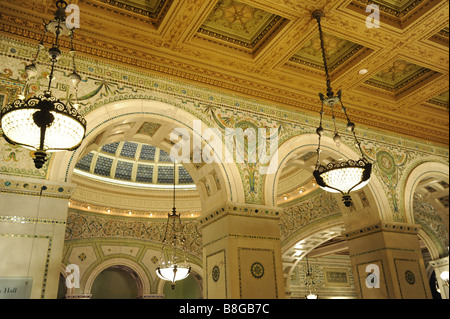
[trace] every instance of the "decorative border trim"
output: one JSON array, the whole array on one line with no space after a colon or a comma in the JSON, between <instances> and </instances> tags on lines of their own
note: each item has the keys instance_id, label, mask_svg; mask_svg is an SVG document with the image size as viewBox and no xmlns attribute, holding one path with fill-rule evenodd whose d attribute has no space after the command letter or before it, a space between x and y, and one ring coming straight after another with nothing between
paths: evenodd
<instances>
[{"instance_id":1,"label":"decorative border trim","mask_svg":"<svg viewBox=\"0 0 450 319\"><path fill-rule=\"evenodd\" d=\"M38 218L34 218L18 216L0 216L0 222L23 223L21 224L51 224L62 225L66 225L66 221L64 220L48 219Z\"/></svg>"},{"instance_id":2,"label":"decorative border trim","mask_svg":"<svg viewBox=\"0 0 450 319\"><path fill-rule=\"evenodd\" d=\"M208 265L208 258L218 254L221 253L223 253L223 259L224 269L223 274L224 272L225 288L225 298L228 298L228 294L227 287L228 283L227 282L227 269L226 256L226 252L225 248L220 250L206 256L206 263L205 268L207 272L209 270ZM209 294L208 283L209 276L206 276L206 298L209 299L208 294Z\"/></svg>"},{"instance_id":3,"label":"decorative border trim","mask_svg":"<svg viewBox=\"0 0 450 319\"><path fill-rule=\"evenodd\" d=\"M279 297L278 292L278 286L276 266L275 253L273 249L266 249L254 248L238 247L238 261L239 281L239 288L240 298L242 298L242 289L241 262L240 258L241 254L241 251L247 250L256 251L262 251L271 252L272 254L273 269L274 275L274 281L275 295L277 299Z\"/></svg>"},{"instance_id":4,"label":"decorative border trim","mask_svg":"<svg viewBox=\"0 0 450 319\"><path fill-rule=\"evenodd\" d=\"M45 265L44 269L44 273L42 281L41 298L42 299L44 299L45 295L46 286L47 282L47 278L50 260L52 246L53 236L41 235L17 234L7 233L0 233L0 237L20 238L24 238L41 239L48 239L49 243L47 249L47 253Z\"/></svg>"},{"instance_id":5,"label":"decorative border trim","mask_svg":"<svg viewBox=\"0 0 450 319\"><path fill-rule=\"evenodd\" d=\"M380 222L369 226L366 226L360 229L351 231L344 234L346 240L354 239L360 237L382 231L398 232L405 233L413 234L417 234L421 228L419 225L413 225L404 223Z\"/></svg>"},{"instance_id":6,"label":"decorative border trim","mask_svg":"<svg viewBox=\"0 0 450 319\"><path fill-rule=\"evenodd\" d=\"M217 220L228 215L242 216L247 217L265 218L274 219L278 219L282 216L279 210L263 207L249 207L249 204L240 206L228 204L223 207L207 214L207 216L199 219L200 226L204 227L212 222Z\"/></svg>"},{"instance_id":7,"label":"decorative border trim","mask_svg":"<svg viewBox=\"0 0 450 319\"><path fill-rule=\"evenodd\" d=\"M395 270L397 278L400 294L400 295L403 299L403 295L402 288L400 282L400 277L398 272L397 261L403 261L416 262L419 270L419 273L422 284L422 287L426 297L427 298L429 297L425 286L421 271L420 270L420 264L418 260L414 259L410 259L394 258L394 262ZM412 284L408 282L408 284L412 285Z\"/></svg>"}]
</instances>

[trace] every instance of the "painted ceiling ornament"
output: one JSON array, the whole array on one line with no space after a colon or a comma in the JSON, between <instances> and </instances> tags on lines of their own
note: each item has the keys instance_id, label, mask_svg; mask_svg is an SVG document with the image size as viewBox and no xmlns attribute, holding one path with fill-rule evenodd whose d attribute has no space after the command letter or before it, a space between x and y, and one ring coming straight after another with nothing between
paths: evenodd
<instances>
[{"instance_id":1,"label":"painted ceiling ornament","mask_svg":"<svg viewBox=\"0 0 450 319\"><path fill-rule=\"evenodd\" d=\"M44 25L44 33L39 44L33 62L25 67L28 80L37 75L38 71L36 66L39 53L44 47L43 41L47 32L55 35L54 43L47 53L51 63L51 70L48 76L48 88L41 94L26 99L27 83L25 84L23 92L18 99L9 104L0 111L0 120L4 138L8 143L25 147L34 151L34 162L36 168L41 169L47 160L47 152L53 152L66 150L73 151L79 147L84 138L86 129L86 121L77 109L77 102L73 105L65 104L52 95L51 89L54 76L55 65L62 55L60 48L60 36L69 36L71 41L71 54L73 62L73 71L69 76L77 92L77 85L82 79L76 71L73 46L73 29L69 29L66 23L66 15L65 11L67 4L64 0L59 0L55 3L57 8L54 15L54 19Z\"/></svg>"},{"instance_id":2,"label":"painted ceiling ornament","mask_svg":"<svg viewBox=\"0 0 450 319\"><path fill-rule=\"evenodd\" d=\"M361 144L357 138L355 132L355 125L349 118L341 99L341 90L338 91L336 96L331 87L331 82L328 69L322 30L320 21L324 13L318 10L313 13L313 17L317 20L319 30L319 34L326 77L327 92L325 97L321 92L319 95L322 103L322 107L320 113L320 124L316 131L319 137L317 152L317 162L313 174L319 186L326 191L343 194L343 201L346 207L350 206L352 201L349 193L365 186L370 180L372 165L365 156L361 148ZM330 106L332 117L334 124L334 135L333 139L339 148L341 137L338 133L334 111L334 107L340 103L343 112L347 120L347 130L352 133L355 141L361 153L361 158L355 160L351 159L329 163L324 165L320 163L321 139L325 131L322 125L324 110L324 105Z\"/></svg>"}]
</instances>

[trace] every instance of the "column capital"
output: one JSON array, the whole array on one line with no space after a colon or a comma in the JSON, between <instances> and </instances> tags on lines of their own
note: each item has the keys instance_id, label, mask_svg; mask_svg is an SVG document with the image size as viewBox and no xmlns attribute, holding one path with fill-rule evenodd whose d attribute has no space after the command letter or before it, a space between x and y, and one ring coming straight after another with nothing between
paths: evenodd
<instances>
[{"instance_id":1,"label":"column capital","mask_svg":"<svg viewBox=\"0 0 450 319\"><path fill-rule=\"evenodd\" d=\"M410 234L418 234L419 230L421 229L420 225L396 222L387 222L381 221L376 223L357 228L358 229L349 230L343 233L346 240L348 240L360 237L379 232L392 232Z\"/></svg>"},{"instance_id":2,"label":"column capital","mask_svg":"<svg viewBox=\"0 0 450 319\"><path fill-rule=\"evenodd\" d=\"M204 227L211 223L215 222L223 217L232 215L236 216L249 217L261 218L268 219L279 219L281 215L283 209L279 207L271 207L259 205L249 204L236 203L232 202L228 202L223 205L211 210L203 215L199 220L201 227Z\"/></svg>"}]
</instances>

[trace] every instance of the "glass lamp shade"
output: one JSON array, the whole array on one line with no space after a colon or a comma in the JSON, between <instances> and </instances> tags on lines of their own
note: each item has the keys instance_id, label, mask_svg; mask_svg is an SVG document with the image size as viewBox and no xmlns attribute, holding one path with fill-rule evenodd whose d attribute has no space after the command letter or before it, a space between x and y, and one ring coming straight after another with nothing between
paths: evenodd
<instances>
[{"instance_id":1,"label":"glass lamp shade","mask_svg":"<svg viewBox=\"0 0 450 319\"><path fill-rule=\"evenodd\" d=\"M86 122L76 109L63 103L54 97L48 91L43 95L35 96L25 100L18 99L4 107L0 113L0 122L4 137L10 144L19 145L37 151L43 152L50 151L74 150L79 147L84 137L86 129Z\"/></svg>"},{"instance_id":2,"label":"glass lamp shade","mask_svg":"<svg viewBox=\"0 0 450 319\"><path fill-rule=\"evenodd\" d=\"M342 193L344 196L344 203L347 207L350 206L351 201L348 195L350 191L358 190L365 186L370 181L371 170L372 164L368 162L364 157L358 161L350 160L344 162L330 163L325 166L323 165L318 165L313 173L314 176L319 186L327 192Z\"/></svg>"},{"instance_id":3,"label":"glass lamp shade","mask_svg":"<svg viewBox=\"0 0 450 319\"><path fill-rule=\"evenodd\" d=\"M309 293L306 297L306 299L318 299L318 296L315 294L310 293L310 295Z\"/></svg>"},{"instance_id":4,"label":"glass lamp shade","mask_svg":"<svg viewBox=\"0 0 450 319\"><path fill-rule=\"evenodd\" d=\"M442 280L447 282L448 284L449 278L449 272L447 271L445 271L441 273L440 276Z\"/></svg>"},{"instance_id":5,"label":"glass lamp shade","mask_svg":"<svg viewBox=\"0 0 450 319\"><path fill-rule=\"evenodd\" d=\"M176 264L167 263L167 265L164 265L160 267L157 267L156 272L159 278L166 281L170 281L172 285L173 290L175 286L175 282L185 279L189 275L191 268L189 267L179 266Z\"/></svg>"}]
</instances>

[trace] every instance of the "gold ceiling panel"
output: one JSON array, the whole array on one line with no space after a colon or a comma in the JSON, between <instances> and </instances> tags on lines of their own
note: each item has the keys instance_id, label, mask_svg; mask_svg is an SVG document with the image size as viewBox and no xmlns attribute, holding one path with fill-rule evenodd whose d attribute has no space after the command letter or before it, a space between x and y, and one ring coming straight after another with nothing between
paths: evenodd
<instances>
[{"instance_id":1,"label":"gold ceiling panel","mask_svg":"<svg viewBox=\"0 0 450 319\"><path fill-rule=\"evenodd\" d=\"M157 27L161 21L174 0L112 0L99 0L103 3L123 10L150 18L152 22Z\"/></svg>"},{"instance_id":2,"label":"gold ceiling panel","mask_svg":"<svg viewBox=\"0 0 450 319\"><path fill-rule=\"evenodd\" d=\"M444 108L448 110L449 110L449 90L446 91L434 97L428 101L428 102L433 104Z\"/></svg>"},{"instance_id":3,"label":"gold ceiling panel","mask_svg":"<svg viewBox=\"0 0 450 319\"><path fill-rule=\"evenodd\" d=\"M333 89L342 89L348 111L354 122L381 130L442 144L448 145L449 33L449 0L380 0L376 1L362 0L263 0L210 0L198 1L164 0L67 0L80 5L80 27L74 39L77 54L87 57L190 83L291 109L318 114L321 105L317 94L323 90L325 82L318 43L317 25L310 13L321 8L325 15L322 21ZM1 0L0 36L17 39L36 45L41 35L42 19L51 20L54 9L54 0ZM379 29L368 29L365 22L368 15L366 8L370 2L380 7L381 25ZM61 42L63 51L70 49L70 42ZM141 130L150 133L153 128L148 125ZM359 74L360 69L368 69L366 74ZM51 38L44 40L50 44Z\"/></svg>"},{"instance_id":4,"label":"gold ceiling panel","mask_svg":"<svg viewBox=\"0 0 450 319\"><path fill-rule=\"evenodd\" d=\"M366 0L353 0L348 6L349 9L361 12L362 10L366 10L367 5L373 4L378 6L380 13L380 23L385 23L398 28L403 29L407 27L423 15L427 13L439 0L424 1L416 0L380 0L376 1Z\"/></svg>"},{"instance_id":5,"label":"gold ceiling panel","mask_svg":"<svg viewBox=\"0 0 450 319\"><path fill-rule=\"evenodd\" d=\"M210 14L198 30L197 37L209 40L211 42L219 41L223 44L240 49L246 52L253 53L287 20L282 17L235 0L219 0Z\"/></svg>"},{"instance_id":6,"label":"gold ceiling panel","mask_svg":"<svg viewBox=\"0 0 450 319\"><path fill-rule=\"evenodd\" d=\"M324 32L324 42L326 50L326 57L329 71L331 72L344 62L350 60L350 58L358 54L364 48L362 45L356 44L350 41L342 39L334 35L330 35ZM324 69L319 34L317 33L314 37L309 40L289 61L309 66L320 69Z\"/></svg>"},{"instance_id":7,"label":"gold ceiling panel","mask_svg":"<svg viewBox=\"0 0 450 319\"><path fill-rule=\"evenodd\" d=\"M414 81L420 80L422 77L426 77L431 71L431 70L400 59L395 61L390 65L376 74L365 83L373 85L378 87L389 91L396 92L407 85Z\"/></svg>"}]
</instances>

